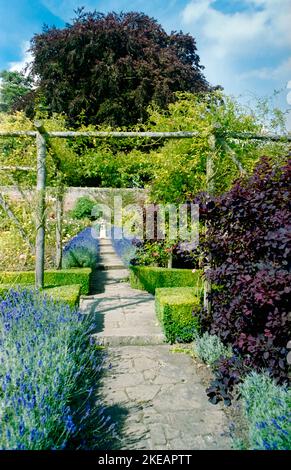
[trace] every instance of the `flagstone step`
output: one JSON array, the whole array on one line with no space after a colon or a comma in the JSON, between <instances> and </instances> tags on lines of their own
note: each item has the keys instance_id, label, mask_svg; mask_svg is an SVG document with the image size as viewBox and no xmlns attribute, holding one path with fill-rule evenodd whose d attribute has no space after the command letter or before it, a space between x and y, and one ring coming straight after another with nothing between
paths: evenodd
<instances>
[{"instance_id":1,"label":"flagstone step","mask_svg":"<svg viewBox=\"0 0 291 470\"><path fill-rule=\"evenodd\" d=\"M160 334L142 335L143 334L138 335L133 332L131 332L129 328L128 328L123 331L122 329L118 329L114 334L107 335L103 332L96 334L92 335L97 344L113 347L126 346L141 346L160 345L165 344L165 337L161 332Z\"/></svg>"}]
</instances>

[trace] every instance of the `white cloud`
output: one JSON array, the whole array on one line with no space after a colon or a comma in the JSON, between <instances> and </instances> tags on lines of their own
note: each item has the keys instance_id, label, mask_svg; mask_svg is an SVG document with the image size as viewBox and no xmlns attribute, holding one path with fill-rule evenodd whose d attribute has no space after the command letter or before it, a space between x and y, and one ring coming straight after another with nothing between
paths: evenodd
<instances>
[{"instance_id":1,"label":"white cloud","mask_svg":"<svg viewBox=\"0 0 291 470\"><path fill-rule=\"evenodd\" d=\"M21 72L19 71L24 71L25 67L32 61L32 55L28 50L30 46L30 45L29 41L24 41L22 44L21 49L22 53L22 57L20 61L12 62L9 63L8 68L11 71L16 71ZM29 71L25 72L28 73L28 72Z\"/></svg>"},{"instance_id":2,"label":"white cloud","mask_svg":"<svg viewBox=\"0 0 291 470\"><path fill-rule=\"evenodd\" d=\"M290 0L243 0L240 5L245 7L243 10L231 13L227 13L214 7L218 3L213 0L191 0L181 12L182 23L189 28L191 33L197 38L198 48L202 62L206 67L205 72L209 80L214 84L221 84L227 91L235 94L243 92L245 88L253 86L250 80L273 80L274 84L281 81L281 86L285 86L286 82L291 76L291 61L286 58L287 54L286 50L291 44L291 36L290 32L291 16ZM270 62L274 62L274 66L270 66Z\"/></svg>"},{"instance_id":3,"label":"white cloud","mask_svg":"<svg viewBox=\"0 0 291 470\"><path fill-rule=\"evenodd\" d=\"M291 76L291 57L286 58L288 59L282 61L278 66L274 67L263 67L258 69L254 69L241 74L240 77L244 79L255 78L262 80L274 80L281 81L286 83ZM290 83L291 84L291 80Z\"/></svg>"}]
</instances>

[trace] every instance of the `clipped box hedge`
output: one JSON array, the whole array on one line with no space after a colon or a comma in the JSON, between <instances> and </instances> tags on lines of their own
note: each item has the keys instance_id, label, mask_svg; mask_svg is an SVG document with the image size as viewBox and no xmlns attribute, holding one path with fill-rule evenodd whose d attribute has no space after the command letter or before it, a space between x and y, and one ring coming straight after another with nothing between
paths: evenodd
<instances>
[{"instance_id":1,"label":"clipped box hedge","mask_svg":"<svg viewBox=\"0 0 291 470\"><path fill-rule=\"evenodd\" d=\"M57 302L63 302L68 304L72 308L78 306L81 293L81 284L75 284L73 285L69 285L50 287L46 288L41 291L43 294L48 296ZM34 289L33 285L20 284L16 285L6 284L0 284L0 298L5 298L6 294L13 288L14 289L23 288Z\"/></svg>"},{"instance_id":2,"label":"clipped box hedge","mask_svg":"<svg viewBox=\"0 0 291 470\"><path fill-rule=\"evenodd\" d=\"M202 288L203 283L202 278L202 270L197 270L193 273L191 269L167 268L147 266L130 266L130 283L132 288L149 291L147 292L154 294L156 288L185 287L195 287L197 290L197 295Z\"/></svg>"},{"instance_id":3,"label":"clipped box hedge","mask_svg":"<svg viewBox=\"0 0 291 470\"><path fill-rule=\"evenodd\" d=\"M45 287L52 287L68 285L77 284L81 285L81 294L88 294L89 290L90 282L91 268L73 268L75 269L53 270L49 270L45 271L44 278ZM10 286L23 284L28 285L34 285L35 279L35 271L21 271L17 272L15 271L13 272L0 272L0 284L9 284Z\"/></svg>"},{"instance_id":4,"label":"clipped box hedge","mask_svg":"<svg viewBox=\"0 0 291 470\"><path fill-rule=\"evenodd\" d=\"M156 313L159 320L162 326L167 339L170 343L181 342L190 342L193 338L193 333L199 329L198 311L200 310L200 299L196 295L196 289L189 287L180 287L176 288L160 288L156 289L155 301ZM193 315L193 312L197 312L197 315Z\"/></svg>"},{"instance_id":5,"label":"clipped box hedge","mask_svg":"<svg viewBox=\"0 0 291 470\"><path fill-rule=\"evenodd\" d=\"M59 286L44 289L42 292L46 295L52 298L53 300L67 303L71 308L79 305L79 301L81 293L82 286L79 284L71 284L73 285Z\"/></svg>"}]
</instances>

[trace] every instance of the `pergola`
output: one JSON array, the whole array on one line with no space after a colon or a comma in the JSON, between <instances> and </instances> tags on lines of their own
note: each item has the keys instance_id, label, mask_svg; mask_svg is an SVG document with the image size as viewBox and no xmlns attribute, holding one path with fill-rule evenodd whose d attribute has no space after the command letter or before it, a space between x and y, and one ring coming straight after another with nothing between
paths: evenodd
<instances>
[{"instance_id":1,"label":"pergola","mask_svg":"<svg viewBox=\"0 0 291 470\"><path fill-rule=\"evenodd\" d=\"M8 166L1 167L0 170L8 171L12 170L37 171L37 183L36 187L37 205L35 259L35 284L37 288L44 288L44 283L45 240L45 211L46 205L45 201L46 193L46 152L52 138L72 138L76 137L99 138L133 138L137 137L155 139L192 139L201 137L200 132L185 132L181 131L175 132L107 132L92 131L90 132L74 131L51 131L47 132L41 122L37 121L34 124L35 130L29 131L0 131L0 137L31 137L36 139L37 159L37 164L36 168L23 166L16 167ZM291 142L291 135L263 134L259 134L226 132L222 132L218 129L209 135L209 141L210 149L214 151L217 138L224 139L224 145L241 174L245 172L234 151L230 148L225 139L230 138L240 140L251 140L285 142ZM210 193L213 189L213 160L210 151L207 158L206 170L207 188Z\"/></svg>"}]
</instances>

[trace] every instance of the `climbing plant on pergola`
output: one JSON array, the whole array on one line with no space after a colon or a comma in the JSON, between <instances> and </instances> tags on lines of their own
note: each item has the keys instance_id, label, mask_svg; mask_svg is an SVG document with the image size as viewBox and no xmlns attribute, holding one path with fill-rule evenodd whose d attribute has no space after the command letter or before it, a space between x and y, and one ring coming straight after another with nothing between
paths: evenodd
<instances>
[{"instance_id":1,"label":"climbing plant on pergola","mask_svg":"<svg viewBox=\"0 0 291 470\"><path fill-rule=\"evenodd\" d=\"M25 171L37 171L36 197L37 201L36 218L35 270L35 284L37 288L44 288L45 235L46 184L46 154L50 144L50 139L57 138L71 139L76 137L99 138L107 138L109 137L118 139L139 137L153 139L199 139L201 133L197 132L132 132L72 131L46 131L42 123L37 120L34 124L35 130L25 131L0 131L0 137L25 137L29 136L36 139L37 158L36 159L36 169L32 167L18 167L15 169L21 169ZM291 142L291 136L282 136L275 134L259 134L226 132L220 133L218 129L209 135L209 151L207 156L206 169L207 192L212 193L215 187L213 161L213 155L215 151L216 141L218 139L228 153L241 175L245 173L243 166L237 158L235 153L227 143L228 138L240 140L244 140L248 139L253 140ZM61 268L61 259L62 245L61 241L62 193L62 188L57 191L57 265ZM5 166L0 168L5 171L12 171L14 167ZM8 208L0 198L0 203L6 212Z\"/></svg>"}]
</instances>

